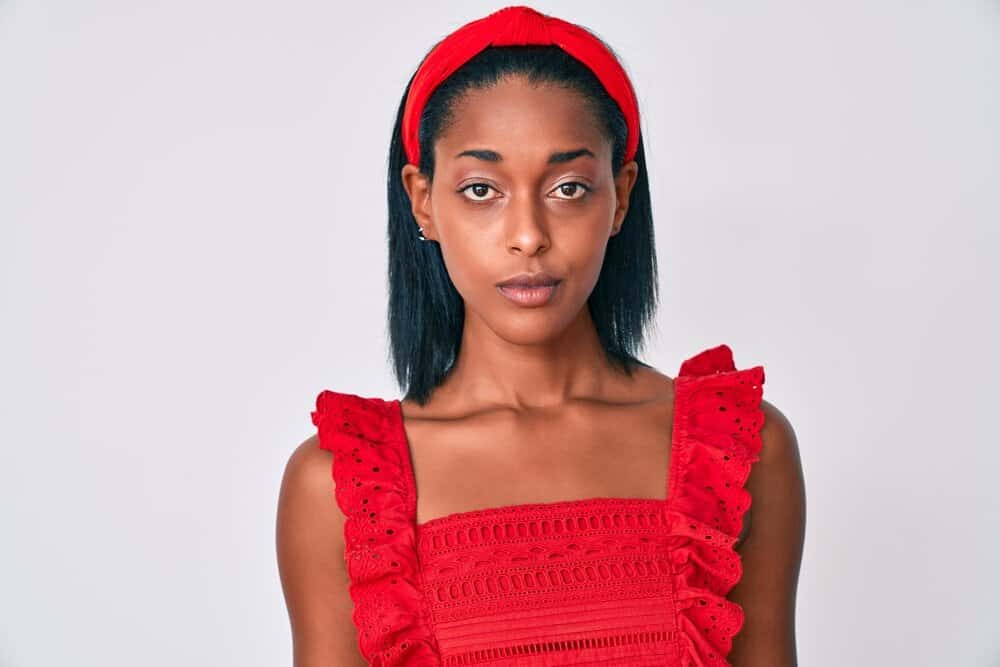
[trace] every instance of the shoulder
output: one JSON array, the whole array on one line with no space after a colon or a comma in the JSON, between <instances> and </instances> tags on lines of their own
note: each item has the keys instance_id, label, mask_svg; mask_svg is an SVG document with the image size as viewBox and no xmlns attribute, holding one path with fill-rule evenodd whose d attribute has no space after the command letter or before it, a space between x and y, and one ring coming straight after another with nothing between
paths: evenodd
<instances>
[{"instance_id":1,"label":"shoulder","mask_svg":"<svg viewBox=\"0 0 1000 667\"><path fill-rule=\"evenodd\" d=\"M773 527L782 527L784 539L799 540L804 529L805 501L804 479L797 436L789 419L781 410L768 400L762 399L759 406L764 419L760 434L761 444L758 461L754 462L745 487L751 493L752 503L748 518L756 524L766 521ZM767 529L760 526L758 533ZM746 531L751 534L754 529Z\"/></svg>"},{"instance_id":2,"label":"shoulder","mask_svg":"<svg viewBox=\"0 0 1000 667\"><path fill-rule=\"evenodd\" d=\"M296 447L290 454L285 465L279 492L276 522L276 531L279 565L284 571L283 576L298 576L304 572L303 564L308 562L309 568L336 571L342 570L342 555L344 546L343 529L346 518L335 501L335 485L332 473L333 453L320 447L318 435L312 435Z\"/></svg>"},{"instance_id":3,"label":"shoulder","mask_svg":"<svg viewBox=\"0 0 1000 667\"><path fill-rule=\"evenodd\" d=\"M634 372L635 377L640 381L640 386L649 392L650 395L670 395L673 391L674 383L674 379L657 368L650 365L637 368Z\"/></svg>"},{"instance_id":4,"label":"shoulder","mask_svg":"<svg viewBox=\"0 0 1000 667\"><path fill-rule=\"evenodd\" d=\"M333 479L331 473L333 461L333 452L320 446L320 437L318 433L314 433L294 448L289 455L284 467L282 491L298 494L305 493L328 495L332 490Z\"/></svg>"},{"instance_id":5,"label":"shoulder","mask_svg":"<svg viewBox=\"0 0 1000 667\"><path fill-rule=\"evenodd\" d=\"M634 368L630 377L622 383L620 394L622 402L633 403L650 403L669 406L673 401L675 380L652 365L644 365Z\"/></svg>"},{"instance_id":6,"label":"shoulder","mask_svg":"<svg viewBox=\"0 0 1000 667\"><path fill-rule=\"evenodd\" d=\"M280 486L278 512L278 539L287 543L303 535L302 531L317 530L332 542L343 542L341 532L345 517L334 500L335 487L332 473L333 453L320 447L318 435L314 434L293 449L286 462Z\"/></svg>"},{"instance_id":7,"label":"shoulder","mask_svg":"<svg viewBox=\"0 0 1000 667\"><path fill-rule=\"evenodd\" d=\"M761 431L762 447L760 454L762 459L771 462L798 463L800 458L796 433L788 417L772 403L762 398L760 408L764 415L764 423Z\"/></svg>"}]
</instances>

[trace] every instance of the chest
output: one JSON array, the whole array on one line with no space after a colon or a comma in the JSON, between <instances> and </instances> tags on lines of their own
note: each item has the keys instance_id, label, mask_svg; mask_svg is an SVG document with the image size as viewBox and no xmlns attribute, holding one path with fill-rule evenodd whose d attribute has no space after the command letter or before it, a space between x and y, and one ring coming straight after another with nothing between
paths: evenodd
<instances>
[{"instance_id":1,"label":"chest","mask_svg":"<svg viewBox=\"0 0 1000 667\"><path fill-rule=\"evenodd\" d=\"M665 499L671 454L673 411L669 400L628 405L578 404L557 410L517 414L510 411L497 411L455 420L413 420L406 427L410 458L417 489L417 524L421 524L449 515L488 508L530 503L542 503L598 497Z\"/></svg>"}]
</instances>

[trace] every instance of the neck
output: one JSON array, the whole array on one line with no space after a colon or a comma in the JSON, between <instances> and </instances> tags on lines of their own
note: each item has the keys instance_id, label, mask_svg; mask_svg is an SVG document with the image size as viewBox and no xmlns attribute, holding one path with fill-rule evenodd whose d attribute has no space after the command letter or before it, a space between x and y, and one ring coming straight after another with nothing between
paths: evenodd
<instances>
[{"instance_id":1,"label":"neck","mask_svg":"<svg viewBox=\"0 0 1000 667\"><path fill-rule=\"evenodd\" d=\"M559 333L551 338L534 340L529 343L513 340L509 331L505 337L492 330L484 320L467 311L458 358L441 389L467 406L503 405L515 408L527 408L559 405L575 398L602 396L611 382L621 379L622 373L608 361L587 307L583 307L570 326L561 327Z\"/></svg>"}]
</instances>

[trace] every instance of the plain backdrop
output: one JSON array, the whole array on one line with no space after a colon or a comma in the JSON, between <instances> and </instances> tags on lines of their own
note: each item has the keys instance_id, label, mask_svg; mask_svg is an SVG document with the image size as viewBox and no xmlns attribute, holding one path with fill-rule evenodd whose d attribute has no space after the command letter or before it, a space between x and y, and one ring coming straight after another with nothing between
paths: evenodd
<instances>
[{"instance_id":1,"label":"plain backdrop","mask_svg":"<svg viewBox=\"0 0 1000 667\"><path fill-rule=\"evenodd\" d=\"M459 26L503 5L476 1L423 3L224 0L0 1L0 647L3 667L233 665L290 665L290 633L275 560L274 521L279 480L290 451L314 432L309 413L321 388L394 399L386 340L386 158L392 121L406 82L431 44ZM685 357L725 341L741 367L765 365L765 397L785 413L798 434L808 493L807 537L796 609L800 665L813 665L1000 666L1000 536L997 318L1000 120L1000 6L995 2L605 2L576 0L534 4L534 8L593 28L618 51L638 90L651 181L662 292L658 321L643 358L672 377Z\"/></svg>"}]
</instances>

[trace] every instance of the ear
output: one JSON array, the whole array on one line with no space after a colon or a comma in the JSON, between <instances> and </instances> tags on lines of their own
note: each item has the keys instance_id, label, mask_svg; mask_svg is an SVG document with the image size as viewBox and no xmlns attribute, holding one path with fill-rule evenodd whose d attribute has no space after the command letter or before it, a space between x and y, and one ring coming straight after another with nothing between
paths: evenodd
<instances>
[{"instance_id":1,"label":"ear","mask_svg":"<svg viewBox=\"0 0 1000 667\"><path fill-rule=\"evenodd\" d=\"M612 231L612 236L617 234L620 230L628 210L631 192L637 179L638 171L638 165L636 161L632 160L622 166L615 178L615 187L617 203L613 218Z\"/></svg>"},{"instance_id":2,"label":"ear","mask_svg":"<svg viewBox=\"0 0 1000 667\"><path fill-rule=\"evenodd\" d=\"M409 163L403 166L401 173L403 185L410 199L412 213L418 225L422 228L424 237L430 240L437 240L431 213L431 181L426 175L420 172L418 167Z\"/></svg>"}]
</instances>

